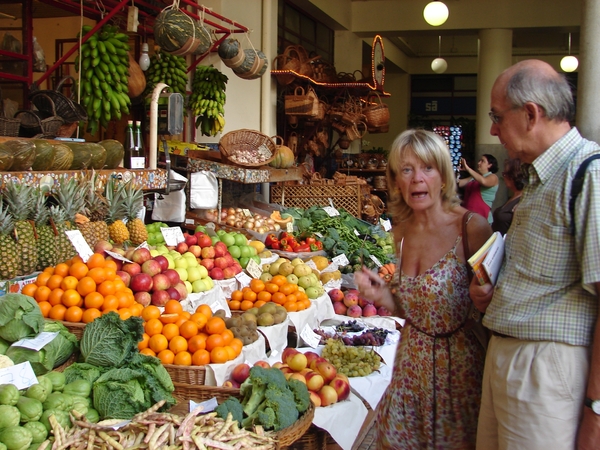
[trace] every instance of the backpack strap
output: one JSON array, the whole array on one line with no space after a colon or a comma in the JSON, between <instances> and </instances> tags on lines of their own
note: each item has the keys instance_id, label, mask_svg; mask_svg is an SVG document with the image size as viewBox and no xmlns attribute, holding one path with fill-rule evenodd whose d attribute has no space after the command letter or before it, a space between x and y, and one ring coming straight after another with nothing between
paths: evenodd
<instances>
[{"instance_id":1,"label":"backpack strap","mask_svg":"<svg viewBox=\"0 0 600 450\"><path fill-rule=\"evenodd\" d=\"M571 183L571 188L569 202L569 211L571 219L570 228L570 233L573 237L575 234L575 205L577 197L581 193L584 181L586 171L588 166L592 161L596 159L600 159L600 154L594 154L584 160L579 167Z\"/></svg>"},{"instance_id":2,"label":"backpack strap","mask_svg":"<svg viewBox=\"0 0 600 450\"><path fill-rule=\"evenodd\" d=\"M462 222L462 237L463 249L465 260L468 260L472 255L470 251L468 239L467 229L467 225L473 213L468 211L463 215ZM468 267L467 263L468 273L468 279L470 284L473 275L473 271Z\"/></svg>"}]
</instances>

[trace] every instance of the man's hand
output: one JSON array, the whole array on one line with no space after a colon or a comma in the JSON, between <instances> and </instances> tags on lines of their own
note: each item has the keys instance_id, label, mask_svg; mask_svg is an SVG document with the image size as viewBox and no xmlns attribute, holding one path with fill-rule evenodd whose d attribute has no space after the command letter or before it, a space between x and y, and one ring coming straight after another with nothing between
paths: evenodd
<instances>
[{"instance_id":1,"label":"man's hand","mask_svg":"<svg viewBox=\"0 0 600 450\"><path fill-rule=\"evenodd\" d=\"M579 429L577 448L579 450L597 450L600 439L600 417L593 413L590 408L584 408L583 419Z\"/></svg>"},{"instance_id":2,"label":"man's hand","mask_svg":"<svg viewBox=\"0 0 600 450\"><path fill-rule=\"evenodd\" d=\"M470 287L469 291L470 293L470 297L478 310L484 314L492 299L494 288L491 283L487 283L483 285L480 285L476 277L473 277Z\"/></svg>"}]
</instances>

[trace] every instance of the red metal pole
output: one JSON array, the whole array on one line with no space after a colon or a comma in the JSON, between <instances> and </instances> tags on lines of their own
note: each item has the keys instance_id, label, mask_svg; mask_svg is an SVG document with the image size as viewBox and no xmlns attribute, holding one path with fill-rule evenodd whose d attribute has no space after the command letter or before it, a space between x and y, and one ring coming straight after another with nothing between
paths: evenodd
<instances>
[{"instance_id":1,"label":"red metal pole","mask_svg":"<svg viewBox=\"0 0 600 450\"><path fill-rule=\"evenodd\" d=\"M119 12L119 10L130 2L130 0L123 0L114 8L99 22L82 38L81 42L84 43L99 29L115 15ZM46 71L38 81L40 84L54 72L54 70L70 57L77 49L79 49L80 44L78 43L68 51L52 66Z\"/></svg>"}]
</instances>

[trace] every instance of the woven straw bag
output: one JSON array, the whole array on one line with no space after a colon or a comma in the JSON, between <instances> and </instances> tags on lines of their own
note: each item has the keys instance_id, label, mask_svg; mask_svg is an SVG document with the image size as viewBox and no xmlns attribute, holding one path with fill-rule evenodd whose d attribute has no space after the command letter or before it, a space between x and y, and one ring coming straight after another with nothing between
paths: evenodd
<instances>
[{"instance_id":1,"label":"woven straw bag","mask_svg":"<svg viewBox=\"0 0 600 450\"><path fill-rule=\"evenodd\" d=\"M318 116L319 112L319 100L317 95L313 88L309 86L306 91L302 87L298 86L292 95L285 95L284 100L284 108L287 115L305 116L314 117Z\"/></svg>"},{"instance_id":2,"label":"woven straw bag","mask_svg":"<svg viewBox=\"0 0 600 450\"><path fill-rule=\"evenodd\" d=\"M389 125L390 115L388 105L383 103L378 93L375 93L375 95L371 94L367 97L366 101L367 105L363 109L363 113L365 117L369 132L376 131L381 128ZM370 100L376 96L377 97L376 101L370 103Z\"/></svg>"}]
</instances>

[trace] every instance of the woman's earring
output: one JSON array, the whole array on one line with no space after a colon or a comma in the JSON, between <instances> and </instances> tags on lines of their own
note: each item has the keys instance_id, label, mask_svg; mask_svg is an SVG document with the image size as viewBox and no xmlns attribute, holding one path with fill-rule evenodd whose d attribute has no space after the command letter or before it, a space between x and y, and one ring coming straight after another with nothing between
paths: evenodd
<instances>
[{"instance_id":1,"label":"woman's earring","mask_svg":"<svg viewBox=\"0 0 600 450\"><path fill-rule=\"evenodd\" d=\"M441 190L443 191L444 190L446 185L445 184L445 183L441 185Z\"/></svg>"}]
</instances>

